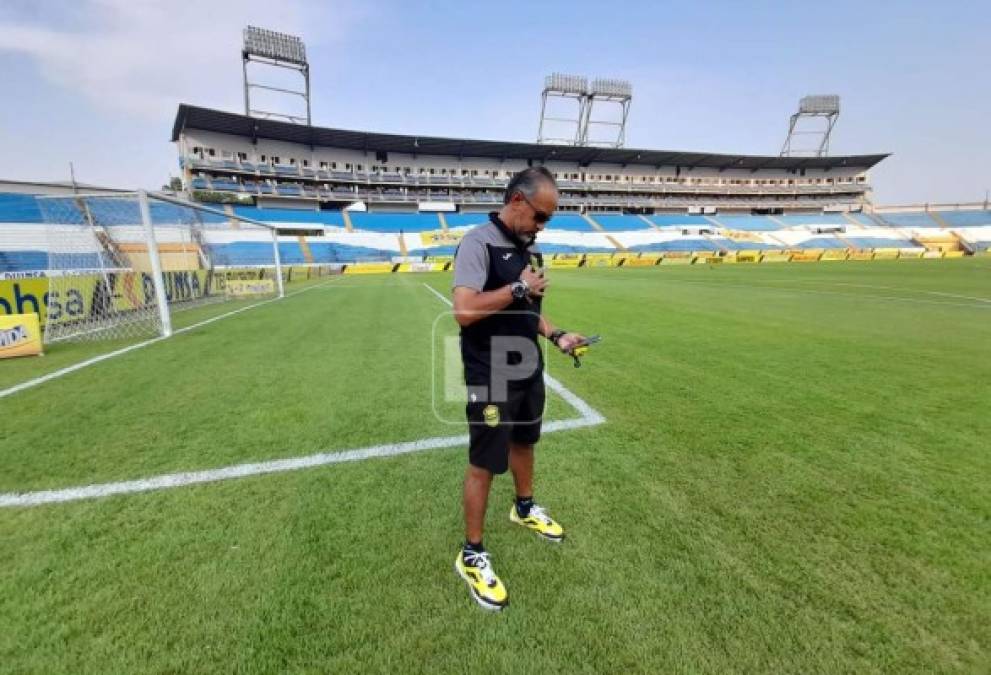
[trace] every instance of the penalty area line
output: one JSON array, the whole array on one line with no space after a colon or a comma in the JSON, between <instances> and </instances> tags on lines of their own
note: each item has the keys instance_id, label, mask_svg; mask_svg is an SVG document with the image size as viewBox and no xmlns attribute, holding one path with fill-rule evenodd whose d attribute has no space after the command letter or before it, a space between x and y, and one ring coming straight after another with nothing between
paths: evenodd
<instances>
[{"instance_id":1,"label":"penalty area line","mask_svg":"<svg viewBox=\"0 0 991 675\"><path fill-rule=\"evenodd\" d=\"M434 437L412 441L380 445L341 451L320 453L308 456L234 465L216 469L166 474L135 480L88 485L68 488L17 493L0 493L0 508L30 507L152 491L261 475L280 473L342 463L389 457L435 449L448 448L467 445L469 438L467 434L451 436ZM580 417L549 422L543 425L544 434L600 425L606 421L605 417L555 379L545 373L545 384L579 412ZM450 301L428 285L423 284L444 302L450 305Z\"/></svg>"},{"instance_id":2,"label":"penalty area line","mask_svg":"<svg viewBox=\"0 0 991 675\"><path fill-rule=\"evenodd\" d=\"M99 363L157 343L168 339L167 337L159 336L94 357L24 382L0 391L0 398L4 398ZM178 335L215 322L276 301L281 298L271 298L227 312L173 331L172 336ZM325 282L287 294L283 300L320 287L331 282Z\"/></svg>"}]
</instances>

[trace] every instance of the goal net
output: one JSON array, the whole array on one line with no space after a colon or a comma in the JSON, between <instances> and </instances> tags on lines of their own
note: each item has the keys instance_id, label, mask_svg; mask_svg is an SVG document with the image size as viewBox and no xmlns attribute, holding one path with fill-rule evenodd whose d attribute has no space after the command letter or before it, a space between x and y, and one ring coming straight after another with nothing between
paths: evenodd
<instances>
[{"instance_id":1,"label":"goal net","mask_svg":"<svg viewBox=\"0 0 991 675\"><path fill-rule=\"evenodd\" d=\"M274 229L221 211L157 194L123 193L112 195L79 195L37 198L46 222L48 245L48 290L45 342L65 340L115 340L171 335L174 313L208 304L261 296L282 296L283 273Z\"/></svg>"}]
</instances>

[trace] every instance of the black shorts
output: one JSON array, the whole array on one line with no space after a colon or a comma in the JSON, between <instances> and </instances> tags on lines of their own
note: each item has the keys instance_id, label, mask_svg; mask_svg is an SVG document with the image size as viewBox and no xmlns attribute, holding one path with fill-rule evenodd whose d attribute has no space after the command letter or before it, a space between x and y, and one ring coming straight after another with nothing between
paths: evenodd
<instances>
[{"instance_id":1,"label":"black shorts","mask_svg":"<svg viewBox=\"0 0 991 675\"><path fill-rule=\"evenodd\" d=\"M469 401L465 408L469 427L469 461L471 465L486 469L496 475L507 472L510 442L522 444L536 444L540 438L542 418L545 401L545 389L542 376L538 376L529 384L509 389L506 402Z\"/></svg>"}]
</instances>

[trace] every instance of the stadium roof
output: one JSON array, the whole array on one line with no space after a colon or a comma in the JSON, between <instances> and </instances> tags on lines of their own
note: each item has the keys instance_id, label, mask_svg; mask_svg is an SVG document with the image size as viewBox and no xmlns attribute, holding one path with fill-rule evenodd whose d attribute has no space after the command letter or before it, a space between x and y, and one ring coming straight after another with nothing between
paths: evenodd
<instances>
[{"instance_id":1,"label":"stadium roof","mask_svg":"<svg viewBox=\"0 0 991 675\"><path fill-rule=\"evenodd\" d=\"M622 148L607 148L463 139L364 132L302 125L180 104L174 124L172 140L176 141L184 130L189 129L320 146L367 151L388 151L410 154L509 159L524 159L586 163L597 162L630 165L700 167L727 169L782 169L858 167L869 168L886 158L888 154L818 157L793 157L738 155Z\"/></svg>"}]
</instances>

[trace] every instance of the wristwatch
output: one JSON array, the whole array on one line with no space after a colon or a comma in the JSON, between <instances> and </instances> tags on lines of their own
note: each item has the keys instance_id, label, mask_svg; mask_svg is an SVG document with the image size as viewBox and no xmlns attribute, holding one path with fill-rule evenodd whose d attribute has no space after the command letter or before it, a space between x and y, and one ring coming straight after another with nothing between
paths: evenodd
<instances>
[{"instance_id":1,"label":"wristwatch","mask_svg":"<svg viewBox=\"0 0 991 675\"><path fill-rule=\"evenodd\" d=\"M556 346L559 339L567 333L567 331L561 329L557 329L552 332L548 338L552 344Z\"/></svg>"},{"instance_id":2,"label":"wristwatch","mask_svg":"<svg viewBox=\"0 0 991 675\"><path fill-rule=\"evenodd\" d=\"M518 299L523 299L527 297L529 293L529 286L524 280L520 279L510 284L510 286L513 298Z\"/></svg>"}]
</instances>

